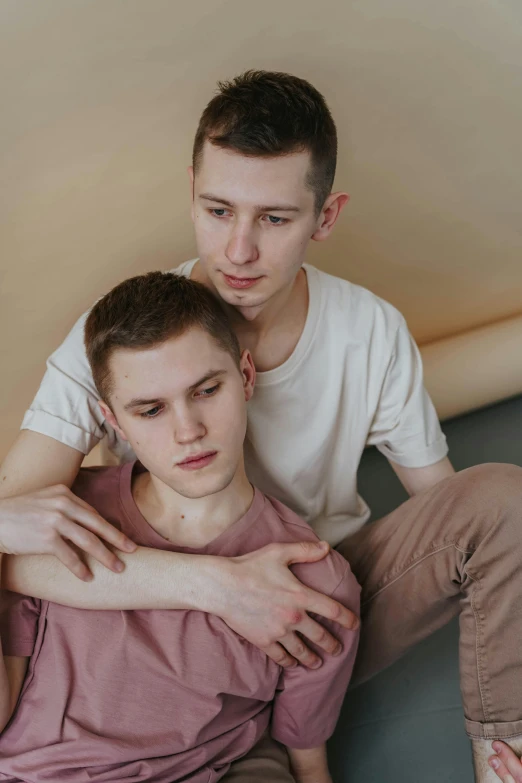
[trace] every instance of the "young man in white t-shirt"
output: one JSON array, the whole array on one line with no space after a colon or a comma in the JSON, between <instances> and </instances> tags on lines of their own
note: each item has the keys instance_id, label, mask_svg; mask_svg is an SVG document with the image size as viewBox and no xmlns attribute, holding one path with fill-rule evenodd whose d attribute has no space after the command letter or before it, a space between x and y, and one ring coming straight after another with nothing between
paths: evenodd
<instances>
[{"instance_id":1,"label":"young man in white t-shirt","mask_svg":"<svg viewBox=\"0 0 522 783\"><path fill-rule=\"evenodd\" d=\"M472 739L478 781L493 774L485 761L491 739L522 736L522 679L517 638L522 634L522 579L518 573L522 552L522 470L513 466L480 466L454 476L436 414L423 385L421 361L403 318L394 308L366 290L304 264L308 242L326 240L349 196L332 191L337 147L335 126L322 96L307 82L285 74L250 72L225 85L204 111L197 131L190 174L193 185L192 213L200 258L175 270L207 285L224 301L242 346L251 350L258 372L258 387L250 404L246 449L246 468L251 481L292 508L347 557L362 586L363 626L354 679L364 679L393 661L409 647L455 615L461 613L461 679L467 730ZM11 553L51 552L84 580L88 573L69 540L89 554L96 579L88 585L69 579L60 564L47 558L19 558L8 586L36 596L93 608L185 608L197 595L203 609L223 617L232 627L284 666L296 659L306 666L320 663L304 642L308 637L330 651L334 640L308 625L308 611L317 611L318 594L302 591L287 566L293 556L283 546L251 556L247 564L215 561L200 568L173 554L169 580L158 572L157 552L121 555L128 568L119 576L96 563L118 570L118 560L99 539L125 550L130 544L68 491L83 458L105 434L109 448L122 460L132 456L97 412L96 394L82 345L83 317L49 360L47 373L23 424L23 430L4 463L0 515L0 549ZM363 448L371 443L384 453L412 498L385 519L363 528L370 512L357 493L356 471ZM334 606L323 609L334 620ZM314 557L312 546L301 557Z\"/></svg>"}]
</instances>

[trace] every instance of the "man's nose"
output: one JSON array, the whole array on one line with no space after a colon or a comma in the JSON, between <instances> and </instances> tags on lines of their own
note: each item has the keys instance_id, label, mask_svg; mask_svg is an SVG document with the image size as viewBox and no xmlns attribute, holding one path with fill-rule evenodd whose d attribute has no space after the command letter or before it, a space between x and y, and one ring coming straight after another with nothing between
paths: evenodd
<instances>
[{"instance_id":1,"label":"man's nose","mask_svg":"<svg viewBox=\"0 0 522 783\"><path fill-rule=\"evenodd\" d=\"M245 225L241 226L236 225L233 230L228 242L225 253L228 260L235 265L241 265L258 260L259 255L253 229Z\"/></svg>"},{"instance_id":2,"label":"man's nose","mask_svg":"<svg viewBox=\"0 0 522 783\"><path fill-rule=\"evenodd\" d=\"M192 443L202 438L206 433L206 429L203 423L192 411L184 411L176 416L174 424L174 437L176 442L180 444L185 445Z\"/></svg>"}]
</instances>

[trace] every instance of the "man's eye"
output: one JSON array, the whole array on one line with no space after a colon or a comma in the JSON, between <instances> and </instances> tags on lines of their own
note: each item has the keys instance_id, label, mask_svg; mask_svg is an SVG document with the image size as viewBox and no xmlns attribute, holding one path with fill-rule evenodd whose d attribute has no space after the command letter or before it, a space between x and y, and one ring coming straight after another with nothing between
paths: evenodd
<instances>
[{"instance_id":1,"label":"man's eye","mask_svg":"<svg viewBox=\"0 0 522 783\"><path fill-rule=\"evenodd\" d=\"M221 384L217 384L213 386L206 389L200 390L198 393L199 396L206 397L212 396L219 389L220 385Z\"/></svg>"},{"instance_id":2,"label":"man's eye","mask_svg":"<svg viewBox=\"0 0 522 783\"><path fill-rule=\"evenodd\" d=\"M217 217L224 217L227 212L227 210L223 208L219 209L220 208L212 208L211 210L210 208L210 213Z\"/></svg>"},{"instance_id":3,"label":"man's eye","mask_svg":"<svg viewBox=\"0 0 522 783\"><path fill-rule=\"evenodd\" d=\"M277 226L281 225L284 225L287 221L287 219L279 217L272 215L267 215L266 217L272 226L273 225Z\"/></svg>"},{"instance_id":4,"label":"man's eye","mask_svg":"<svg viewBox=\"0 0 522 783\"><path fill-rule=\"evenodd\" d=\"M140 416L146 418L153 418L157 416L162 409L161 406L158 405L144 412L140 413Z\"/></svg>"}]
</instances>

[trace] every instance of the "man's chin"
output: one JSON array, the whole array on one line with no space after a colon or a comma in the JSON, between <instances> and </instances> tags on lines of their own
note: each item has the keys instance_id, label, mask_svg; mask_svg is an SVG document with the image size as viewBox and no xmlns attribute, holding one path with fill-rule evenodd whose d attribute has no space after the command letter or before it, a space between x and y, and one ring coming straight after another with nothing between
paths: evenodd
<instances>
[{"instance_id":1,"label":"man's chin","mask_svg":"<svg viewBox=\"0 0 522 783\"><path fill-rule=\"evenodd\" d=\"M211 496L221 492L229 486L233 478L228 476L208 480L180 483L175 486L171 484L171 488L175 490L179 495L187 499L192 499L196 500Z\"/></svg>"},{"instance_id":2,"label":"man's chin","mask_svg":"<svg viewBox=\"0 0 522 783\"><path fill-rule=\"evenodd\" d=\"M255 311L263 308L272 296L266 292L242 291L234 291L226 287L220 286L217 290L221 299L229 305L241 310L251 310Z\"/></svg>"}]
</instances>

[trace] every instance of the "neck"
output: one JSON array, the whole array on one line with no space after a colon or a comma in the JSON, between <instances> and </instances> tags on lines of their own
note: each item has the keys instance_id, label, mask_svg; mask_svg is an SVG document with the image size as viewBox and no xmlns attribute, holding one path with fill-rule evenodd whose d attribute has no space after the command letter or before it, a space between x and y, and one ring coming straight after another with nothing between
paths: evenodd
<instances>
[{"instance_id":1,"label":"neck","mask_svg":"<svg viewBox=\"0 0 522 783\"><path fill-rule=\"evenodd\" d=\"M248 349L252 355L258 372L268 371L283 364L292 354L300 338L305 325L308 312L309 300L308 283L306 273L302 267L296 277L289 285L279 291L265 303L257 307L247 308L235 307L224 303L240 343L242 349ZM218 295L217 291L198 262L192 273L192 278L205 285Z\"/></svg>"},{"instance_id":2,"label":"neck","mask_svg":"<svg viewBox=\"0 0 522 783\"><path fill-rule=\"evenodd\" d=\"M235 523L248 511L253 499L253 489L246 477L243 460L234 477L226 488L214 494L195 499L182 496L151 473L145 472L138 475L133 482L132 493L139 510L154 530L169 541L178 545L196 548L203 547Z\"/></svg>"}]
</instances>

